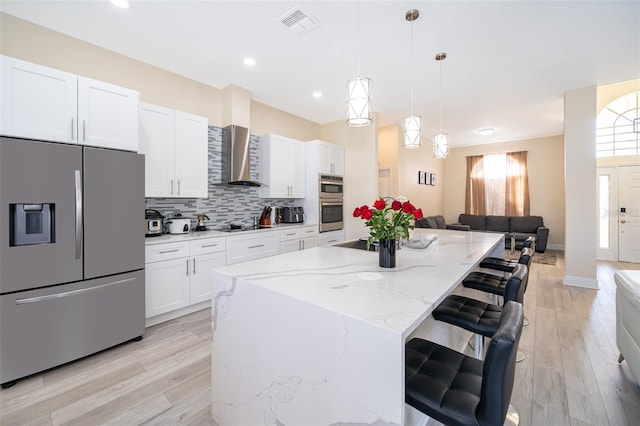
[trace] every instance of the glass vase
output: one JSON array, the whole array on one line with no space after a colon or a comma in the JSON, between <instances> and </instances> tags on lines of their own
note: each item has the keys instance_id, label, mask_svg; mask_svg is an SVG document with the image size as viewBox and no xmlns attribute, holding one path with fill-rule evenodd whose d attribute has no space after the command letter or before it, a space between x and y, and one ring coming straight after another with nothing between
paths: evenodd
<instances>
[{"instance_id":1,"label":"glass vase","mask_svg":"<svg viewBox=\"0 0 640 426\"><path fill-rule=\"evenodd\" d=\"M396 265L396 240L394 239L379 240L379 266L385 268L394 268Z\"/></svg>"}]
</instances>

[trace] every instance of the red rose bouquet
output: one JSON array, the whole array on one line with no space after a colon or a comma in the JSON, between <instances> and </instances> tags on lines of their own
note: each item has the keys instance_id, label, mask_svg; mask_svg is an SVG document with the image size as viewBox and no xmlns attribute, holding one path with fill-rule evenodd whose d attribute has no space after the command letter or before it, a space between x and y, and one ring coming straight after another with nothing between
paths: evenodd
<instances>
[{"instance_id":1,"label":"red rose bouquet","mask_svg":"<svg viewBox=\"0 0 640 426\"><path fill-rule=\"evenodd\" d=\"M413 220L421 219L423 216L422 210L415 208L405 197L398 197L398 199L394 199L390 197L386 197L376 200L371 208L366 205L356 208L353 213L353 217L359 217L366 221L366 226L370 227L370 235L368 241L368 246L375 240L387 240L391 239L398 240L402 237L408 239L409 237L409 230L414 228Z\"/></svg>"}]
</instances>

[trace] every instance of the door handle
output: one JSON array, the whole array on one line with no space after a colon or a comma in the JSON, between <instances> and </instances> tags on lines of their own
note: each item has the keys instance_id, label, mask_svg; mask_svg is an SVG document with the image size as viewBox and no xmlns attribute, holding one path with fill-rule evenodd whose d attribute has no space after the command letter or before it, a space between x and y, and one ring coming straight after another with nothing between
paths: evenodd
<instances>
[{"instance_id":1,"label":"door handle","mask_svg":"<svg viewBox=\"0 0 640 426\"><path fill-rule=\"evenodd\" d=\"M620 223L624 224L625 222L626 224L626 220L621 220Z\"/></svg>"},{"instance_id":2,"label":"door handle","mask_svg":"<svg viewBox=\"0 0 640 426\"><path fill-rule=\"evenodd\" d=\"M193 275L197 274L196 273L196 260L197 259L193 258Z\"/></svg>"},{"instance_id":3,"label":"door handle","mask_svg":"<svg viewBox=\"0 0 640 426\"><path fill-rule=\"evenodd\" d=\"M75 259L80 259L82 251L82 212L83 208L82 193L82 186L80 170L74 170L75 184Z\"/></svg>"}]
</instances>

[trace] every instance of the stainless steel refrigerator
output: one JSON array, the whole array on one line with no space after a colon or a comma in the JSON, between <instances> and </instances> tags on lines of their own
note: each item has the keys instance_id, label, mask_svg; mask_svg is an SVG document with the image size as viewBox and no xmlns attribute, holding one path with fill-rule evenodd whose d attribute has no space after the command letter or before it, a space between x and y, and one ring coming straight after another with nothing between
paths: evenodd
<instances>
[{"instance_id":1,"label":"stainless steel refrigerator","mask_svg":"<svg viewBox=\"0 0 640 426\"><path fill-rule=\"evenodd\" d=\"M136 153L65 144L0 137L0 382L6 387L18 379L99 351L142 335L145 327L144 262L144 235L142 224L144 209L144 156Z\"/></svg>"}]
</instances>

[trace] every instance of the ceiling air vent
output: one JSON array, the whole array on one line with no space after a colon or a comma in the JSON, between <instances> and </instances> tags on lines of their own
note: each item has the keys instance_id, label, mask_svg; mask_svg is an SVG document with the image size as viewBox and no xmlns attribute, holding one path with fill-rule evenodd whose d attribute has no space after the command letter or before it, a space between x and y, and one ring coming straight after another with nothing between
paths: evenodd
<instances>
[{"instance_id":1,"label":"ceiling air vent","mask_svg":"<svg viewBox=\"0 0 640 426\"><path fill-rule=\"evenodd\" d=\"M307 32L317 27L319 24L316 20L305 14L300 8L296 7L291 10L278 19L281 22L294 33L299 34Z\"/></svg>"}]
</instances>

